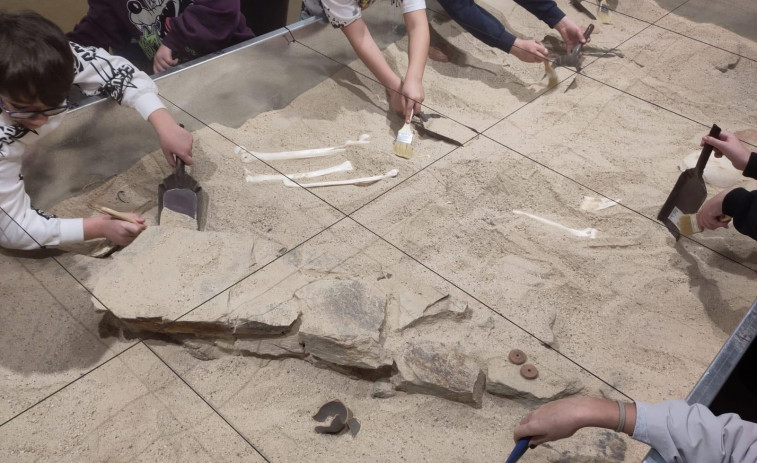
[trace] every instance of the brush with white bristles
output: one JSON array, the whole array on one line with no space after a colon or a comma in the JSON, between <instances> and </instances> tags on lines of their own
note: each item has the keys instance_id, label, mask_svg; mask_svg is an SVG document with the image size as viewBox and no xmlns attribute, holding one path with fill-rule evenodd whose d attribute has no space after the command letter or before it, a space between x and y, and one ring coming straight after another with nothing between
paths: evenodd
<instances>
[{"instance_id":1,"label":"brush with white bristles","mask_svg":"<svg viewBox=\"0 0 757 463\"><path fill-rule=\"evenodd\" d=\"M601 0L598 6L597 18L604 24L612 24L609 13L610 10L607 4L606 0Z\"/></svg>"},{"instance_id":2,"label":"brush with white bristles","mask_svg":"<svg viewBox=\"0 0 757 463\"><path fill-rule=\"evenodd\" d=\"M396 155L407 159L411 158L413 154L412 142L413 136L413 132L410 123L406 122L398 132L394 145L393 150ZM413 114L411 109L411 114L410 119L412 119Z\"/></svg>"},{"instance_id":3,"label":"brush with white bristles","mask_svg":"<svg viewBox=\"0 0 757 463\"><path fill-rule=\"evenodd\" d=\"M678 220L678 227L681 234L685 236L690 236L696 233L699 233L705 231L699 227L696 218L696 214L686 214L680 216ZM731 221L731 217L725 215L721 215L718 219L721 223L728 223Z\"/></svg>"}]
</instances>

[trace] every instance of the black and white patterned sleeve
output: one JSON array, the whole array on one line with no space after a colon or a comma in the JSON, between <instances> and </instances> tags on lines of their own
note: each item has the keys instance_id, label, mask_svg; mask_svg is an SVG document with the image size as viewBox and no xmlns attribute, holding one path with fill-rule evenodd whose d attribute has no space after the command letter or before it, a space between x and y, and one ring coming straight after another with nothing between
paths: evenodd
<instances>
[{"instance_id":1,"label":"black and white patterned sleeve","mask_svg":"<svg viewBox=\"0 0 757 463\"><path fill-rule=\"evenodd\" d=\"M137 69L134 65L124 58L111 55L106 51L100 48L82 46L72 42L70 44L75 59L74 66L75 73L74 82L86 95L106 95L120 104L135 108L146 120L153 111L165 107L158 97L157 87L147 74Z\"/></svg>"}]
</instances>

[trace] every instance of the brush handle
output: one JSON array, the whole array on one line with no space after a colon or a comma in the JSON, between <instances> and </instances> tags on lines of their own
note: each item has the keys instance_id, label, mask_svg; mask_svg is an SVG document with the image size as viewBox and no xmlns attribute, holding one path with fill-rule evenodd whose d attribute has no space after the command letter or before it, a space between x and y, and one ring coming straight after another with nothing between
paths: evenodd
<instances>
[{"instance_id":1,"label":"brush handle","mask_svg":"<svg viewBox=\"0 0 757 463\"><path fill-rule=\"evenodd\" d=\"M696 170L699 177L703 177L704 170L707 163L714 148L710 144L705 144L701 152L698 160L696 166ZM719 138L721 130L722 129L715 124L714 123L708 135L715 138Z\"/></svg>"},{"instance_id":2,"label":"brush handle","mask_svg":"<svg viewBox=\"0 0 757 463\"><path fill-rule=\"evenodd\" d=\"M135 219L123 213L114 210L105 206L93 205L92 207L96 210L117 219L129 222L136 225L140 225L140 223Z\"/></svg>"},{"instance_id":3,"label":"brush handle","mask_svg":"<svg viewBox=\"0 0 757 463\"><path fill-rule=\"evenodd\" d=\"M523 437L516 443L515 447L506 461L506 463L516 463L525 453L528 449L531 437Z\"/></svg>"}]
</instances>

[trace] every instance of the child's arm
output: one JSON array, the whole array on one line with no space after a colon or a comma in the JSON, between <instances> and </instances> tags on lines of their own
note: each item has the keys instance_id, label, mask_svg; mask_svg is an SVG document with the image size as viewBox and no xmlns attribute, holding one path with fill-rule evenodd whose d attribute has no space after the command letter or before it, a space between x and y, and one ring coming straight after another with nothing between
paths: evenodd
<instances>
[{"instance_id":1,"label":"child's arm","mask_svg":"<svg viewBox=\"0 0 757 463\"><path fill-rule=\"evenodd\" d=\"M217 51L221 49L254 37L254 33L247 26L245 18L241 12L240 0L194 0L181 14L170 20L170 29L163 39L161 48L166 48L172 51L179 57L191 57L195 54L199 56Z\"/></svg>"},{"instance_id":2,"label":"child's arm","mask_svg":"<svg viewBox=\"0 0 757 463\"><path fill-rule=\"evenodd\" d=\"M83 47L72 42L71 47L76 61L74 82L86 95L105 94L117 102L134 108L153 125L160 139L161 146L169 164L175 166L174 156L180 157L187 165L192 165L192 136L174 121L157 95L157 88L152 80L144 72L140 71L124 58L111 55L104 50L93 47Z\"/></svg>"},{"instance_id":3,"label":"child's arm","mask_svg":"<svg viewBox=\"0 0 757 463\"><path fill-rule=\"evenodd\" d=\"M361 60L382 85L389 89L390 96L398 94L401 90L402 83L401 78L397 76L386 61L381 51L373 39L365 23L362 19L357 19L342 29L349 42ZM403 105L392 108L399 112L403 112Z\"/></svg>"},{"instance_id":4,"label":"child's arm","mask_svg":"<svg viewBox=\"0 0 757 463\"><path fill-rule=\"evenodd\" d=\"M425 98L425 94L422 81L428 54L430 37L425 8L404 13L404 17L409 38L409 63L404 83L402 87L402 93L406 99L405 113L407 123L411 116L411 112L420 113L421 105Z\"/></svg>"},{"instance_id":5,"label":"child's arm","mask_svg":"<svg viewBox=\"0 0 757 463\"><path fill-rule=\"evenodd\" d=\"M88 240L98 238L106 238L118 245L125 246L131 243L146 227L144 218L136 214L127 214L136 219L141 224L139 225L110 217L106 215L100 215L83 219L83 226L84 240Z\"/></svg>"},{"instance_id":6,"label":"child's arm","mask_svg":"<svg viewBox=\"0 0 757 463\"><path fill-rule=\"evenodd\" d=\"M130 37L129 32L124 26L117 13L111 5L107 2L89 0L89 7L87 13L76 25L73 31L66 34L69 40L82 45L99 47L106 49L112 47L120 47L128 44Z\"/></svg>"}]
</instances>

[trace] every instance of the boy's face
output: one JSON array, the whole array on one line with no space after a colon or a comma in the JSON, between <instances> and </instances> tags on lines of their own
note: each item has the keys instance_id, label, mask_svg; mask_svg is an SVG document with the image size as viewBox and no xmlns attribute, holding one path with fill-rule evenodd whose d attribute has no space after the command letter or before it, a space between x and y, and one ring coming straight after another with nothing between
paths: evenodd
<instances>
[{"instance_id":1,"label":"boy's face","mask_svg":"<svg viewBox=\"0 0 757 463\"><path fill-rule=\"evenodd\" d=\"M18 124L30 130L37 130L49 121L49 117L42 112L54 110L58 108L52 108L37 100L33 102L24 102L16 101L4 95L0 95L0 103L2 107L8 114L9 118ZM32 115L30 117L14 117L14 112L18 112L26 116Z\"/></svg>"}]
</instances>

